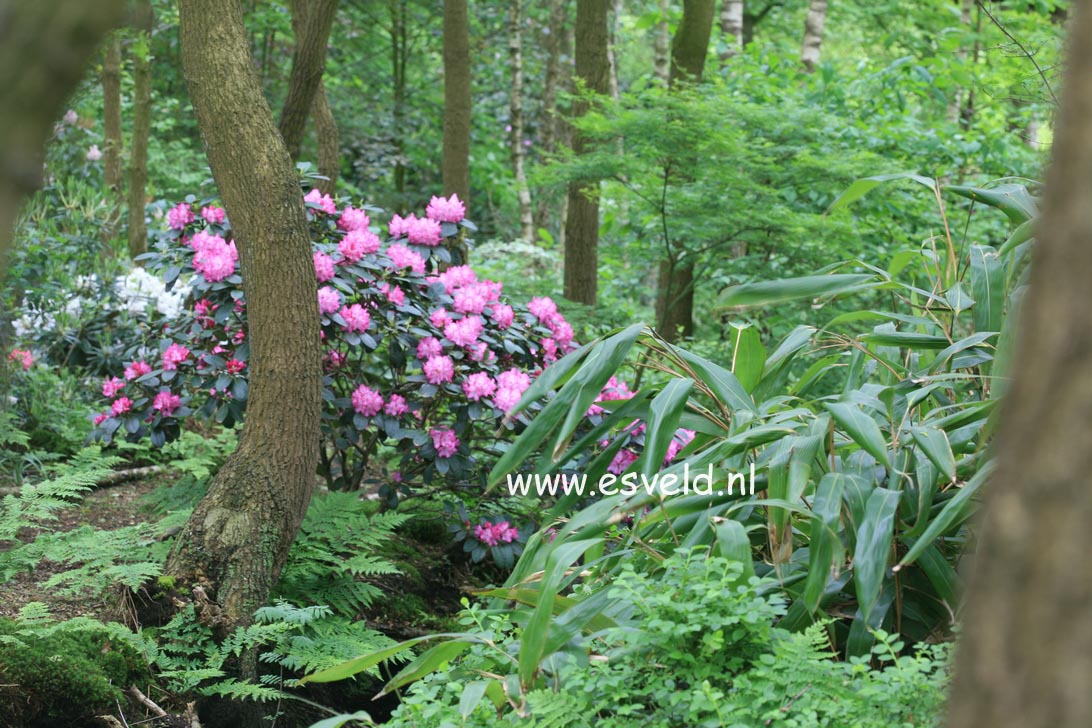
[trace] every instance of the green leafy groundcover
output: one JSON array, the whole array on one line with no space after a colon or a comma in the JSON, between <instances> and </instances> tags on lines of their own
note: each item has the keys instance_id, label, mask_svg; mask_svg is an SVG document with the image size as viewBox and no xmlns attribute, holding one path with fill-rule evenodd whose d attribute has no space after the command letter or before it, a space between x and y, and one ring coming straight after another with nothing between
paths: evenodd
<instances>
[{"instance_id":1,"label":"green leafy groundcover","mask_svg":"<svg viewBox=\"0 0 1092 728\"><path fill-rule=\"evenodd\" d=\"M689 726L849 726L882 728L939 725L947 678L948 646L932 645L908 654L900 641L879 631L871 656L837 661L822 623L796 634L771 626L787 607L770 582L744 576L744 565L700 550L680 549L665 561L661 572L647 575L626 567L609 589L611 598L629 606L630 617L592 640L590 658L570 653L551 661L544 685L518 700L487 689L481 675L497 672L498 663L515 662L518 643L510 623L503 618L485 619L471 609L466 621L479 627L482 640L445 670L413 684L389 725L421 728L453 725L481 727L503 725L572 727Z\"/></svg>"}]
</instances>

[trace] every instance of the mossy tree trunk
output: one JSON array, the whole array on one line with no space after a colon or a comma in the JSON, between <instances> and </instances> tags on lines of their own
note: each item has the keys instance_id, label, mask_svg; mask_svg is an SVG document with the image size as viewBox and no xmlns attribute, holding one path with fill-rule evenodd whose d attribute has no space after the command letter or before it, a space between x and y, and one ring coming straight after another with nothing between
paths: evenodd
<instances>
[{"instance_id":1,"label":"mossy tree trunk","mask_svg":"<svg viewBox=\"0 0 1092 728\"><path fill-rule=\"evenodd\" d=\"M1092 724L1092 571L1087 564L1092 545L1092 456L1087 437L1092 427L1092 308L1084 304L1092 262L1092 101L1092 45L1085 42L1092 34L1092 6L1082 1L1074 5L1067 66L1028 292L1023 299L1013 387L1008 391L996 444L998 466L988 485L971 574L948 719L949 728L1083 728Z\"/></svg>"},{"instance_id":2,"label":"mossy tree trunk","mask_svg":"<svg viewBox=\"0 0 1092 728\"><path fill-rule=\"evenodd\" d=\"M577 180L568 185L568 206L565 224L564 259L564 296L570 300L595 306L597 291L597 254L599 223L599 181ZM605 95L609 90L610 66L608 52L609 35L608 18L610 0L577 0L575 55L575 75L584 82L585 89ZM573 136L573 151L579 155L589 148L589 142L578 131ZM588 110L587 101L578 100L573 105L572 116L580 116Z\"/></svg>"},{"instance_id":3,"label":"mossy tree trunk","mask_svg":"<svg viewBox=\"0 0 1092 728\"><path fill-rule=\"evenodd\" d=\"M154 11L150 0L140 0L136 6L135 26L140 35L134 45L132 54L133 62L133 92L132 133L130 145L128 205L128 244L130 257L134 259L147 251L147 233L145 219L145 207L148 170L147 165L148 143L150 132L151 108L151 72L150 41L154 23Z\"/></svg>"},{"instance_id":4,"label":"mossy tree trunk","mask_svg":"<svg viewBox=\"0 0 1092 728\"><path fill-rule=\"evenodd\" d=\"M668 253L659 266L657 297L657 330L667 341L675 341L680 332L684 338L692 336L694 328L693 319L695 275L695 262L684 243L667 240ZM669 85L673 88L682 83L700 83L703 74L715 12L715 0L685 0L683 13L672 42ZM666 175L672 167L669 162Z\"/></svg>"},{"instance_id":5,"label":"mossy tree trunk","mask_svg":"<svg viewBox=\"0 0 1092 728\"><path fill-rule=\"evenodd\" d=\"M237 449L219 472L178 537L165 569L180 586L200 586L214 603L203 616L225 628L249 622L253 611L265 602L280 573L309 502L317 466L321 391L320 346L315 281L305 209L292 160L276 127L253 64L239 0L179 0L179 17L184 69L210 166L231 223L239 253L248 318L250 354L247 416Z\"/></svg>"},{"instance_id":6,"label":"mossy tree trunk","mask_svg":"<svg viewBox=\"0 0 1092 728\"><path fill-rule=\"evenodd\" d=\"M293 161L298 159L309 116L325 70L327 46L333 23L337 12L338 0L292 0L291 9L296 35L288 89L281 113L278 128Z\"/></svg>"},{"instance_id":7,"label":"mossy tree trunk","mask_svg":"<svg viewBox=\"0 0 1092 728\"><path fill-rule=\"evenodd\" d=\"M82 0L0 0L0 66L0 275L3 270L14 227L23 199L40 186L44 145L67 99L84 75L102 37L123 20L126 3L121 0L103 0L93 3Z\"/></svg>"}]
</instances>

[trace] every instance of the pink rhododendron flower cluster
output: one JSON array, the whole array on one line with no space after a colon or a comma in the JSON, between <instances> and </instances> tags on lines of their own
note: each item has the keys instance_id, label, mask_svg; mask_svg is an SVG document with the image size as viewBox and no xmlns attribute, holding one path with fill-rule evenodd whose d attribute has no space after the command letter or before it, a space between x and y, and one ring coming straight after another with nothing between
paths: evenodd
<instances>
[{"instance_id":1,"label":"pink rhododendron flower cluster","mask_svg":"<svg viewBox=\"0 0 1092 728\"><path fill-rule=\"evenodd\" d=\"M317 280L322 283L329 281L334 278L335 272L335 263L333 258L325 253L320 251L313 252L313 261Z\"/></svg>"},{"instance_id":2,"label":"pink rhododendron flower cluster","mask_svg":"<svg viewBox=\"0 0 1092 728\"><path fill-rule=\"evenodd\" d=\"M429 433L438 457L443 458L450 458L455 455L460 444L460 442L453 430L445 427L431 429Z\"/></svg>"},{"instance_id":3,"label":"pink rhododendron flower cluster","mask_svg":"<svg viewBox=\"0 0 1092 728\"><path fill-rule=\"evenodd\" d=\"M442 235L440 224L434 220L426 218L416 218L412 213L405 222L406 234L410 243L432 247L439 245Z\"/></svg>"},{"instance_id":4,"label":"pink rhododendron flower cluster","mask_svg":"<svg viewBox=\"0 0 1092 728\"><path fill-rule=\"evenodd\" d=\"M21 366L24 371L29 369L33 366L34 360L32 353L28 350L17 349L13 349L8 356L9 361L16 362Z\"/></svg>"},{"instance_id":5,"label":"pink rhododendron flower cluster","mask_svg":"<svg viewBox=\"0 0 1092 728\"><path fill-rule=\"evenodd\" d=\"M152 369L151 366L144 361L134 361L126 366L124 373L124 378L128 381L138 378L151 373Z\"/></svg>"},{"instance_id":6,"label":"pink rhododendron flower cluster","mask_svg":"<svg viewBox=\"0 0 1092 728\"><path fill-rule=\"evenodd\" d=\"M347 232L363 232L368 230L371 221L368 213L364 210L351 207L346 207L342 212L338 221L338 228Z\"/></svg>"},{"instance_id":7,"label":"pink rhododendron flower cluster","mask_svg":"<svg viewBox=\"0 0 1092 728\"><path fill-rule=\"evenodd\" d=\"M323 195L319 189L315 188L303 197L305 201L319 206L322 211L329 215L333 215L337 213L337 209L336 204L333 200L330 195Z\"/></svg>"},{"instance_id":8,"label":"pink rhododendron flower cluster","mask_svg":"<svg viewBox=\"0 0 1092 728\"><path fill-rule=\"evenodd\" d=\"M176 370L179 365L188 358L191 352L186 346L176 343L171 343L162 355L163 364L162 368L166 371Z\"/></svg>"},{"instance_id":9,"label":"pink rhododendron flower cluster","mask_svg":"<svg viewBox=\"0 0 1092 728\"><path fill-rule=\"evenodd\" d=\"M206 206L201 209L201 216L209 223L218 225L224 223L225 219L225 211L222 207Z\"/></svg>"},{"instance_id":10,"label":"pink rhododendron flower cluster","mask_svg":"<svg viewBox=\"0 0 1092 728\"><path fill-rule=\"evenodd\" d=\"M457 194L452 194L449 199L433 196L426 209L426 214L429 219L439 222L458 223L465 219L466 209L464 203L458 199Z\"/></svg>"},{"instance_id":11,"label":"pink rhododendron flower cluster","mask_svg":"<svg viewBox=\"0 0 1092 728\"><path fill-rule=\"evenodd\" d=\"M377 391L367 386L362 384L353 393L351 398L353 410L359 414L369 417L376 415L383 409L384 404L384 400L381 394Z\"/></svg>"},{"instance_id":12,"label":"pink rhododendron flower cluster","mask_svg":"<svg viewBox=\"0 0 1092 728\"><path fill-rule=\"evenodd\" d=\"M336 290L329 286L325 286L318 289L318 303L320 313L326 315L337 312L341 307L341 296Z\"/></svg>"},{"instance_id":13,"label":"pink rhododendron flower cluster","mask_svg":"<svg viewBox=\"0 0 1092 728\"><path fill-rule=\"evenodd\" d=\"M194 221L194 214L190 205L184 202L177 205L169 210L167 216L168 223L171 228L177 230L183 230L188 225Z\"/></svg>"},{"instance_id":14,"label":"pink rhododendron flower cluster","mask_svg":"<svg viewBox=\"0 0 1092 728\"><path fill-rule=\"evenodd\" d=\"M371 323L370 313L359 304L355 303L350 306L343 306L339 313L345 323L344 329L349 332L365 332L369 327Z\"/></svg>"},{"instance_id":15,"label":"pink rhododendron flower cluster","mask_svg":"<svg viewBox=\"0 0 1092 728\"><path fill-rule=\"evenodd\" d=\"M365 228L364 230L355 229L349 231L338 245L338 250L343 260L352 263L358 262L366 255L377 252L381 246L379 237Z\"/></svg>"},{"instance_id":16,"label":"pink rhododendron flower cluster","mask_svg":"<svg viewBox=\"0 0 1092 728\"><path fill-rule=\"evenodd\" d=\"M234 274L238 258L238 254L234 241L228 242L218 235L210 235L202 231L198 231L189 242L195 251L192 263L193 269L202 274L207 281L211 283L220 281Z\"/></svg>"},{"instance_id":17,"label":"pink rhododendron flower cluster","mask_svg":"<svg viewBox=\"0 0 1092 728\"><path fill-rule=\"evenodd\" d=\"M159 412L164 416L171 416L180 407L180 397L172 393L168 390L161 390L156 396L153 401L153 409Z\"/></svg>"},{"instance_id":18,"label":"pink rhododendron flower cluster","mask_svg":"<svg viewBox=\"0 0 1092 728\"><path fill-rule=\"evenodd\" d=\"M491 547L503 543L510 543L516 540L519 535L518 529L511 526L508 521L502 521L495 523L491 523L486 520L474 527L473 532L474 537L480 541Z\"/></svg>"}]
</instances>

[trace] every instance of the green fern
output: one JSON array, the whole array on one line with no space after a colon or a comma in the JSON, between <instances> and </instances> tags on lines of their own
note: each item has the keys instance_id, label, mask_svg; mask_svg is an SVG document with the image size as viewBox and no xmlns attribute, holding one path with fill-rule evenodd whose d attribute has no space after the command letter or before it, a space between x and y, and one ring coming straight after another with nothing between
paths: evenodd
<instances>
[{"instance_id":1,"label":"green fern","mask_svg":"<svg viewBox=\"0 0 1092 728\"><path fill-rule=\"evenodd\" d=\"M40 525L56 520L58 511L71 506L87 492L94 488L98 481L111 472L112 467L121 462L120 458L103 456L99 448L93 447L83 450L65 465L57 468L52 478L39 483L22 485L18 493L6 495L0 503L0 542L13 541L24 527Z\"/></svg>"},{"instance_id":2,"label":"green fern","mask_svg":"<svg viewBox=\"0 0 1092 728\"><path fill-rule=\"evenodd\" d=\"M392 563L374 555L375 550L392 536L393 531L412 517L405 514L391 512L369 515L368 510L374 506L361 500L357 493L333 492L314 498L302 525L281 578L279 589L280 596L296 604L326 604L343 616L354 617L383 594L378 588L362 580L363 577L401 573Z\"/></svg>"}]
</instances>

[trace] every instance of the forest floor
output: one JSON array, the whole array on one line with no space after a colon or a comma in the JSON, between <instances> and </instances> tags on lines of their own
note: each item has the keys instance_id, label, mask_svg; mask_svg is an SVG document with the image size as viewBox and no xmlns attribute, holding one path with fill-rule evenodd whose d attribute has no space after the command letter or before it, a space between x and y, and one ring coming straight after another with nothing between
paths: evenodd
<instances>
[{"instance_id":1,"label":"forest floor","mask_svg":"<svg viewBox=\"0 0 1092 728\"><path fill-rule=\"evenodd\" d=\"M396 535L379 554L393 561L403 573L373 577L369 581L382 590L385 596L360 616L370 627L399 640L447 628L469 586L477 581L436 528L412 528ZM12 618L29 602L45 603L57 620L85 616L105 621L119 620L121 600L117 594L101 597L91 593L63 594L57 589L44 587L50 578L72 567L43 559L32 571L22 572L0 586L0 617ZM57 520L50 524L49 532L67 532L88 525L101 530L114 530L161 518L151 510L147 497L164 483L149 478L91 490L78 504L57 512ZM27 544L46 529L25 528L20 534L20 541Z\"/></svg>"}]
</instances>

